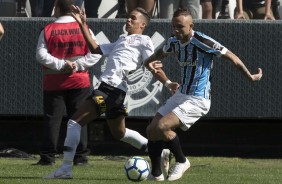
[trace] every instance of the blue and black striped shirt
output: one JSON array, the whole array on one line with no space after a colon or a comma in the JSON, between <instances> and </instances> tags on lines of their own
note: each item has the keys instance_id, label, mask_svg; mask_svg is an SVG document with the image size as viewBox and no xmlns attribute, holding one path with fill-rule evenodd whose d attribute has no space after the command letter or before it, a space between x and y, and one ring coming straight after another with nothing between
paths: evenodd
<instances>
[{"instance_id":1,"label":"blue and black striped shirt","mask_svg":"<svg viewBox=\"0 0 282 184\"><path fill-rule=\"evenodd\" d=\"M219 57L227 52L227 49L219 43L210 37L200 32L193 31L193 34L189 42L181 44L179 40L175 37L169 38L166 45L164 45L163 50L166 53L174 53L177 59L177 61L181 69L180 74L179 89L181 93L189 95L198 96L208 99L210 99L210 93L211 89L210 82L210 75L213 63L213 57L215 56Z\"/></svg>"}]
</instances>

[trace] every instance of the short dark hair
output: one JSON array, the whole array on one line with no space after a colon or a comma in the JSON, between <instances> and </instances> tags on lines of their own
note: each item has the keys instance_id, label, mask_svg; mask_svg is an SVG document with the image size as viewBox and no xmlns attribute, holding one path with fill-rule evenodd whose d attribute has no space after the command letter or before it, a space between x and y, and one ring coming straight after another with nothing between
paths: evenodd
<instances>
[{"instance_id":1,"label":"short dark hair","mask_svg":"<svg viewBox=\"0 0 282 184\"><path fill-rule=\"evenodd\" d=\"M192 15L189 9L187 8L179 8L174 12L173 17L177 17L181 15L186 16L191 16L192 18Z\"/></svg>"},{"instance_id":2,"label":"short dark hair","mask_svg":"<svg viewBox=\"0 0 282 184\"><path fill-rule=\"evenodd\" d=\"M151 18L147 11L140 7L136 7L138 8L133 9L139 12L144 16L146 24L147 26L149 23Z\"/></svg>"},{"instance_id":3,"label":"short dark hair","mask_svg":"<svg viewBox=\"0 0 282 184\"><path fill-rule=\"evenodd\" d=\"M57 4L55 4L59 7L62 14L67 14L71 13L72 9L72 5L74 5L74 0L57 0Z\"/></svg>"}]
</instances>

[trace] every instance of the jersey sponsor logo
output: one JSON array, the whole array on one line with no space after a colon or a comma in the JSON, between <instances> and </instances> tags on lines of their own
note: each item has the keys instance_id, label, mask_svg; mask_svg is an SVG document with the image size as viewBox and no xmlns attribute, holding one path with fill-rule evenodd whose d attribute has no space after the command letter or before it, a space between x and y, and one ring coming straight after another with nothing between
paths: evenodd
<instances>
[{"instance_id":1,"label":"jersey sponsor logo","mask_svg":"<svg viewBox=\"0 0 282 184\"><path fill-rule=\"evenodd\" d=\"M153 76L150 71L148 71L145 67L141 67L134 72L128 75L128 88L127 95L125 99L125 103L127 106L128 113L134 109L141 107L147 104L152 101L153 102L157 104L161 103L160 102L156 97L156 93L157 94L161 92L163 88L163 84L161 82L157 81L153 83L152 81L153 77ZM163 43L164 43L165 39L160 33L156 32L151 37L155 50L159 49ZM109 40L103 32L99 32L96 36L97 41L100 43L109 43ZM98 87L99 85L98 80L94 74L93 79L94 89ZM101 68L102 73L105 69L105 67L107 62L107 58L104 57L103 66L102 64ZM124 28L124 32L126 33L125 30ZM136 41L135 38L134 41ZM154 113L156 112L151 112Z\"/></svg>"},{"instance_id":2,"label":"jersey sponsor logo","mask_svg":"<svg viewBox=\"0 0 282 184\"><path fill-rule=\"evenodd\" d=\"M195 62L185 61L187 62L182 62L178 61L179 66L181 67L190 66L188 67L193 67L197 65L197 60L193 61Z\"/></svg>"},{"instance_id":3,"label":"jersey sponsor logo","mask_svg":"<svg viewBox=\"0 0 282 184\"><path fill-rule=\"evenodd\" d=\"M179 60L177 61L180 67L184 67L188 66L189 67L193 67L197 65L197 60L192 61L192 57L190 56L193 54L189 53L189 54L186 61L178 61L183 59L184 58L180 56L180 52L178 51L175 52L176 58Z\"/></svg>"}]
</instances>

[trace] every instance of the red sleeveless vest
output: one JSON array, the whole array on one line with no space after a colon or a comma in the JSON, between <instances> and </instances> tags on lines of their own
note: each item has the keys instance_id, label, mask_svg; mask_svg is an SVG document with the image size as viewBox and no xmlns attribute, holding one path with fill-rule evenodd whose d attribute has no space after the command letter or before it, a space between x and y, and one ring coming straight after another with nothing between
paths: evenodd
<instances>
[{"instance_id":1,"label":"red sleeveless vest","mask_svg":"<svg viewBox=\"0 0 282 184\"><path fill-rule=\"evenodd\" d=\"M69 23L52 23L47 25L44 29L45 36L45 40L47 45L48 51L51 55L59 59L77 57L86 55L88 51L88 48L80 29L80 28L77 22L71 22ZM72 89L83 88L89 87L90 85L89 73L87 71L81 72L76 72L71 74L61 71L55 71L45 67L44 70L43 89L47 91L52 91Z\"/></svg>"}]
</instances>

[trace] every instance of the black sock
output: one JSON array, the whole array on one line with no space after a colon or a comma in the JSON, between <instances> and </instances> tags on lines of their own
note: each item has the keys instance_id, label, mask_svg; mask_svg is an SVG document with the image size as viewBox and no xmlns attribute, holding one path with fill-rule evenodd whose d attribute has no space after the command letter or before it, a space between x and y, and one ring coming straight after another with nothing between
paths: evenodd
<instances>
[{"instance_id":1,"label":"black sock","mask_svg":"<svg viewBox=\"0 0 282 184\"><path fill-rule=\"evenodd\" d=\"M147 143L149 155L151 162L151 168L152 166L151 174L156 177L161 175L162 174L161 167L161 155L163 148L163 141L148 141L148 145Z\"/></svg>"},{"instance_id":2,"label":"black sock","mask_svg":"<svg viewBox=\"0 0 282 184\"><path fill-rule=\"evenodd\" d=\"M146 152L148 151L147 146L147 144L146 144L142 145L142 147L140 149L141 151Z\"/></svg>"},{"instance_id":3,"label":"black sock","mask_svg":"<svg viewBox=\"0 0 282 184\"><path fill-rule=\"evenodd\" d=\"M170 148L170 150L174 155L176 162L183 163L187 160L186 159L181 147L178 135L176 135L176 137L171 140L167 142L165 142L166 146L166 148L167 146L169 150Z\"/></svg>"}]
</instances>

